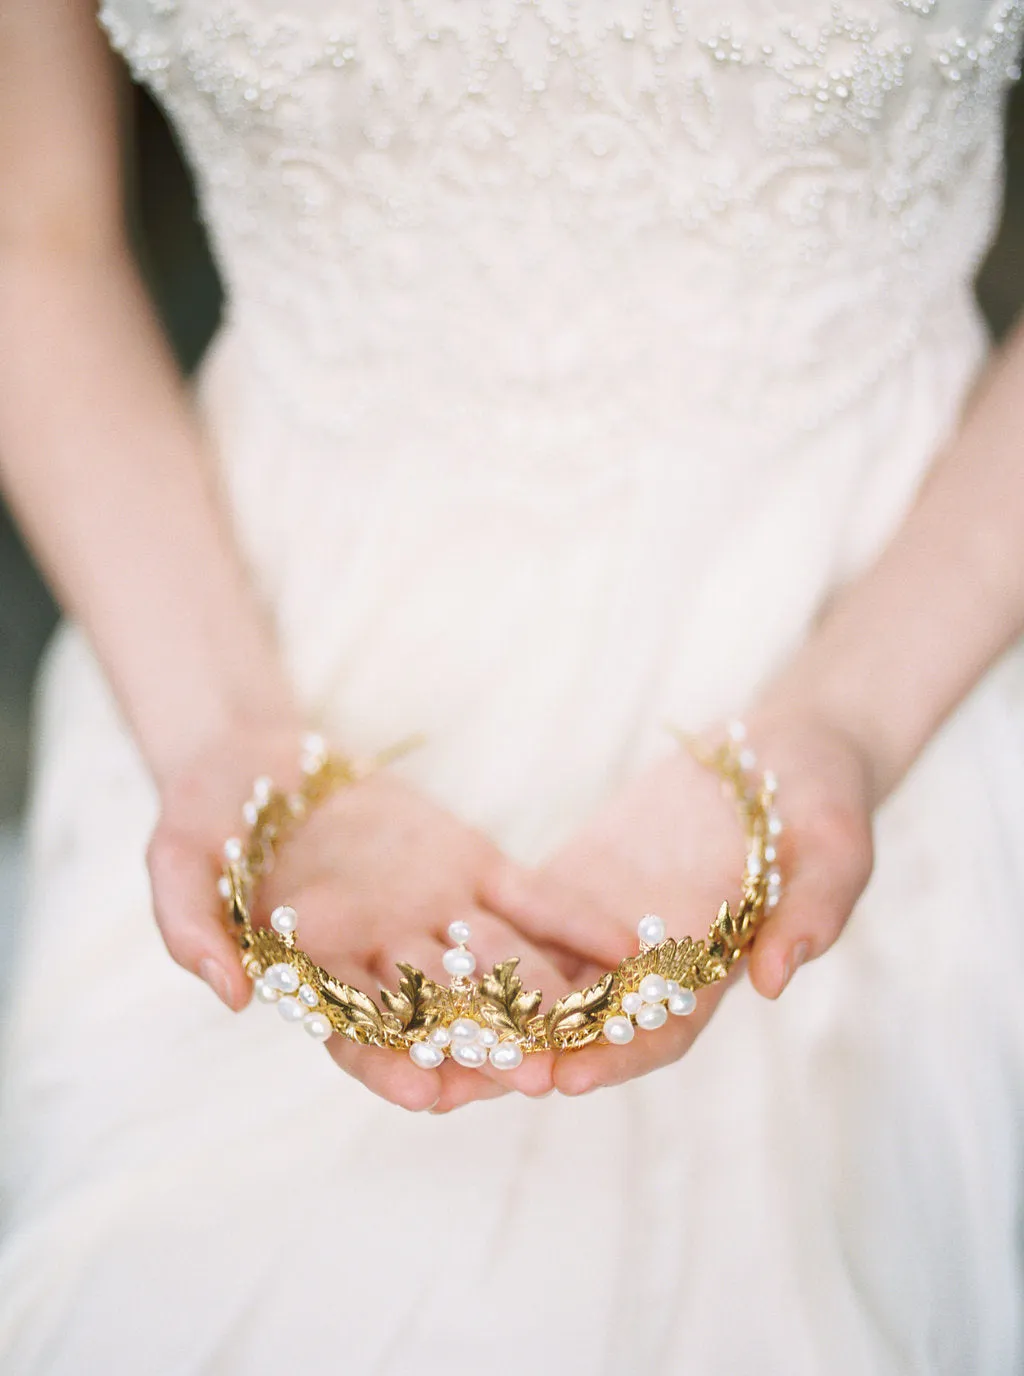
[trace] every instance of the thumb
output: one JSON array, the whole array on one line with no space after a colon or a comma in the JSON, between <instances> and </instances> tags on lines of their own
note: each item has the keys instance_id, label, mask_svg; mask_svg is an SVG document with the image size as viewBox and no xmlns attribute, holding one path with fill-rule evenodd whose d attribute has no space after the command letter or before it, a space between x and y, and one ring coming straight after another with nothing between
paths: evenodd
<instances>
[{"instance_id":1,"label":"thumb","mask_svg":"<svg viewBox=\"0 0 1024 1376\"><path fill-rule=\"evenodd\" d=\"M820 857L799 869L785 889L779 905L755 937L748 962L750 981L762 996L773 999L781 994L800 965L819 956L829 949L840 935L867 879L867 872L854 871L851 867L839 868Z\"/></svg>"},{"instance_id":2,"label":"thumb","mask_svg":"<svg viewBox=\"0 0 1024 1376\"><path fill-rule=\"evenodd\" d=\"M248 1004L252 984L243 970L237 946L226 929L217 884L221 860L196 838L164 825L158 826L150 842L146 856L157 924L171 957L181 966L204 980L227 1006L236 1012Z\"/></svg>"}]
</instances>

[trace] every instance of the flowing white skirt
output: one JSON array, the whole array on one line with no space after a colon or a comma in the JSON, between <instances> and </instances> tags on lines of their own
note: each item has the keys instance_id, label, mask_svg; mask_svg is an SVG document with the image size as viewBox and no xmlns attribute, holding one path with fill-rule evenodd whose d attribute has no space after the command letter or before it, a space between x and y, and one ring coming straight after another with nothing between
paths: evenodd
<instances>
[{"instance_id":1,"label":"flowing white skirt","mask_svg":"<svg viewBox=\"0 0 1024 1376\"><path fill-rule=\"evenodd\" d=\"M152 790L80 634L61 631L42 680L26 929L7 1027L3 1089L4 1242L0 1251L0 1368L14 1376L113 1373L401 1372L783 1374L787 1376L1009 1376L1024 1364L1020 1238L1024 1077L1024 701L1014 656L985 681L939 735L878 821L878 873L838 946L771 1005L738 984L688 1058L648 1079L578 1100L505 1098L440 1119L409 1115L374 1098L260 1007L234 1018L165 955L150 917L142 852L156 811ZM975 315L963 302L935 321L913 354L855 405L768 462L715 441L712 417L670 433L648 424L627 456L609 452L563 472L536 453L523 470L420 435L378 434L373 463L334 448L252 378L242 342L225 336L205 371L202 395L242 537L311 717L356 749L424 729L430 744L402 767L411 778L527 860L539 860L654 751L666 716L689 725L737 709L800 637L834 584L857 568L892 528L954 419L984 350Z\"/></svg>"}]
</instances>

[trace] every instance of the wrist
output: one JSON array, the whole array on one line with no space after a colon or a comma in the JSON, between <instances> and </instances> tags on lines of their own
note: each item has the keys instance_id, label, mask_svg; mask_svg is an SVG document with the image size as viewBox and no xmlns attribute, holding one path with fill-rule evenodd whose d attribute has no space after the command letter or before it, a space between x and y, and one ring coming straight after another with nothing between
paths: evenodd
<instances>
[{"instance_id":1,"label":"wrist","mask_svg":"<svg viewBox=\"0 0 1024 1376\"><path fill-rule=\"evenodd\" d=\"M746 718L753 739L769 743L778 740L784 749L789 740L810 735L828 737L856 759L865 780L866 802L872 812L881 804L898 782L906 767L893 740L872 712L866 694L857 694L857 681L849 678L836 684L799 671L801 666L795 665L770 684L747 711Z\"/></svg>"},{"instance_id":2,"label":"wrist","mask_svg":"<svg viewBox=\"0 0 1024 1376\"><path fill-rule=\"evenodd\" d=\"M238 713L225 718L192 739L188 747L169 760L167 769L156 775L157 790L165 813L176 813L196 795L212 806L211 825L231 831L256 778L270 778L277 787L295 789L301 781L301 744L306 728L291 711L273 715Z\"/></svg>"},{"instance_id":3,"label":"wrist","mask_svg":"<svg viewBox=\"0 0 1024 1376\"><path fill-rule=\"evenodd\" d=\"M210 755L242 759L248 750L252 755L256 774L268 772L269 762L261 762L255 757L271 748L275 755L285 756L285 742L289 742L292 756L297 755L299 741L306 728L289 688L277 676L265 675L257 678L257 688L240 698L210 694L205 701L201 695L189 695L187 714L166 712L153 728L143 733L143 750L158 790L161 794L172 781Z\"/></svg>"}]
</instances>

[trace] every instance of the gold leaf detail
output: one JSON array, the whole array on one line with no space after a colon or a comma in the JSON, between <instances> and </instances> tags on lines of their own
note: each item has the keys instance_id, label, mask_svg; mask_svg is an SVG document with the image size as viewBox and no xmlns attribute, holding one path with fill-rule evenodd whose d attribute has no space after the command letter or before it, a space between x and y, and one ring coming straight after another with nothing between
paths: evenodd
<instances>
[{"instance_id":1,"label":"gold leaf detail","mask_svg":"<svg viewBox=\"0 0 1024 1376\"><path fill-rule=\"evenodd\" d=\"M647 974L657 973L672 977L666 973L674 967L677 948L676 940L670 939L635 956L624 959L619 966L617 972L621 984L628 989L634 989Z\"/></svg>"},{"instance_id":2,"label":"gold leaf detail","mask_svg":"<svg viewBox=\"0 0 1024 1376\"><path fill-rule=\"evenodd\" d=\"M655 947L622 961L616 973L621 992L635 990L646 975L656 973L694 989L713 983L724 977L727 971L729 946L717 941L710 945L686 936L677 941L670 939Z\"/></svg>"},{"instance_id":3,"label":"gold leaf detail","mask_svg":"<svg viewBox=\"0 0 1024 1376\"><path fill-rule=\"evenodd\" d=\"M386 989L381 989L381 999L397 1025L393 1030L404 1032L427 1030L440 1020L443 992L439 986L410 964L399 962L397 967L401 975L397 992L393 993Z\"/></svg>"},{"instance_id":4,"label":"gold leaf detail","mask_svg":"<svg viewBox=\"0 0 1024 1376\"><path fill-rule=\"evenodd\" d=\"M595 1040L601 1029L599 1015L608 1008L616 976L610 971L595 984L569 995L555 1003L546 1018L546 1029L549 1042L553 1047L564 1046L570 1042L575 1046L585 1045L587 1041Z\"/></svg>"},{"instance_id":5,"label":"gold leaf detail","mask_svg":"<svg viewBox=\"0 0 1024 1376\"><path fill-rule=\"evenodd\" d=\"M380 1012L376 1005L367 995L352 987L341 983L328 976L321 980L321 991L329 1011L340 1015L345 1025L339 1030L361 1042L382 1045L386 1043L385 1030Z\"/></svg>"},{"instance_id":6,"label":"gold leaf detail","mask_svg":"<svg viewBox=\"0 0 1024 1376\"><path fill-rule=\"evenodd\" d=\"M496 1030L527 1036L530 1031L529 1023L539 1008L542 998L541 991L524 992L521 979L516 973L519 958L512 958L494 966L492 972L483 976L478 990L477 999L480 1013L485 1022Z\"/></svg>"},{"instance_id":7,"label":"gold leaf detail","mask_svg":"<svg viewBox=\"0 0 1024 1376\"><path fill-rule=\"evenodd\" d=\"M739 934L736 922L731 913L727 900L721 906L709 934L712 940L717 935L726 946L731 945Z\"/></svg>"}]
</instances>

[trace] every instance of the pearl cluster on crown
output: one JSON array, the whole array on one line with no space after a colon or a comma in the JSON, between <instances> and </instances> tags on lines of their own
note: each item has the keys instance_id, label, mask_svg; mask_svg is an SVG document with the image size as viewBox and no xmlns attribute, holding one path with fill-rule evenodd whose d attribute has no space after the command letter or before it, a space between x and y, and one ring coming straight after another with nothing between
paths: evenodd
<instances>
[{"instance_id":1,"label":"pearl cluster on crown","mask_svg":"<svg viewBox=\"0 0 1024 1376\"><path fill-rule=\"evenodd\" d=\"M442 965L451 977L452 1010L466 1009L448 1021L440 1020L431 1026L424 1039L413 1041L409 1048L409 1056L418 1067L428 1069L439 1067L447 1055L458 1064L468 1069L481 1069L488 1063L498 1070L512 1070L522 1063L524 1051L514 1036L502 1036L495 1027L470 1015L473 1009L473 986L470 979L476 968L476 959L467 947L472 932L467 922L459 920L448 925L448 936L453 944L442 956Z\"/></svg>"},{"instance_id":2,"label":"pearl cluster on crown","mask_svg":"<svg viewBox=\"0 0 1024 1376\"><path fill-rule=\"evenodd\" d=\"M225 866L217 886L258 1001L276 1006L280 1016L320 1042L337 1033L355 1042L403 1051L423 1070L437 1069L447 1060L468 1069L514 1070L529 1053L544 1050L569 1051L598 1042L620 1047L632 1041L638 1029L649 1033L697 1009L697 991L721 980L750 943L764 914L778 905L782 884L776 849L783 828L775 804L776 782L770 771L759 772L742 724L734 722L712 748L679 736L700 762L717 773L732 796L748 840L739 902L734 914L724 902L704 939L670 937L662 917L647 913L638 924L639 951L587 987L564 996L544 1012L541 990L525 991L513 956L477 976L477 959L469 948L471 928L461 919L448 925L449 946L440 962L450 981L446 986L412 965L400 963L397 989L379 989L379 1002L320 967L297 945L298 915L287 903L274 909L267 927L253 924L252 909L260 879L270 870L276 848L316 805L340 787L352 785L410 748L406 742L364 763L329 752L320 737L305 738L302 754L303 784L288 794L261 777L243 809L247 838L231 838L224 846Z\"/></svg>"}]
</instances>

